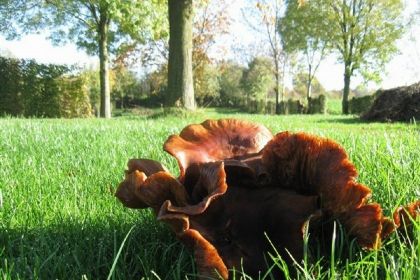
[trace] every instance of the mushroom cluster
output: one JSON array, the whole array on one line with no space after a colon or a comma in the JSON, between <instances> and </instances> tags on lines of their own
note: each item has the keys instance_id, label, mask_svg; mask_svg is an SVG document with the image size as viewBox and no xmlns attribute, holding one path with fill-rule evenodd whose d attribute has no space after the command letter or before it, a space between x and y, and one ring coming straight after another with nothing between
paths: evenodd
<instances>
[{"instance_id":1,"label":"mushroom cluster","mask_svg":"<svg viewBox=\"0 0 420 280\"><path fill-rule=\"evenodd\" d=\"M314 236L322 235L326 224L331 221L339 221L349 235L365 248L377 248L382 240L403 223L409 223L419 212L420 200L404 208L397 209L392 220L383 216L380 204L366 202L372 190L356 181L357 172L343 148L334 141L303 133L281 132L274 136L266 127L246 121L233 119L208 120L185 127L180 134L170 136L164 144L164 149L177 159L181 173L177 179L159 162L147 159L133 159L129 161L124 181L120 183L115 196L126 206L132 208L152 208L159 220L168 224L181 242L192 248L200 277L221 277L228 280L230 268L243 269L252 277L267 269L267 252L273 251L273 245L286 262L300 261L303 257L304 233L309 227Z\"/></svg>"}]
</instances>

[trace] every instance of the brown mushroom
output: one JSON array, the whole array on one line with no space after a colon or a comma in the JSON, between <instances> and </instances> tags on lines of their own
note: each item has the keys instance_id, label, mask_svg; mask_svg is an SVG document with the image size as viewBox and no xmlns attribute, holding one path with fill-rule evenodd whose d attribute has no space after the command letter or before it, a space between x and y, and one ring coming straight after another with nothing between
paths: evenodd
<instances>
[{"instance_id":1,"label":"brown mushroom","mask_svg":"<svg viewBox=\"0 0 420 280\"><path fill-rule=\"evenodd\" d=\"M371 192L368 187L356 182L357 171L342 147L330 140L302 133L282 132L273 137L270 131L263 126L244 121L228 119L215 121L211 120L184 128L179 135L170 135L163 148L178 160L180 171L180 178L174 178L159 162L142 159L129 161L125 179L118 187L116 195L125 206L133 208L152 207L158 219L167 223L181 241L193 249L200 277L220 277L227 279L231 268L242 269L254 276L267 269L267 253L275 249L289 263L303 259L303 239L305 228L309 222L316 228L327 219L337 219L363 248L378 248L381 238L385 237L403 222L408 224L408 218L418 215L419 203L408 206L405 211L398 208L394 215L395 224L383 215L379 204L366 204Z\"/></svg>"},{"instance_id":2,"label":"brown mushroom","mask_svg":"<svg viewBox=\"0 0 420 280\"><path fill-rule=\"evenodd\" d=\"M224 119L220 120L208 120L200 124L190 125L184 128L179 135L173 135L168 138L164 145L165 150L177 159L180 169L180 179L182 179L186 170L190 164L218 161L254 153L259 152L272 137L271 132L263 126L248 122L234 119Z\"/></svg>"},{"instance_id":3,"label":"brown mushroom","mask_svg":"<svg viewBox=\"0 0 420 280\"><path fill-rule=\"evenodd\" d=\"M409 238L410 240L413 236L413 225L414 227L413 221L415 221L419 216L420 218L420 200L419 200L402 207L398 207L393 214L393 218L394 220L395 226L398 230L403 236L405 238Z\"/></svg>"}]
</instances>

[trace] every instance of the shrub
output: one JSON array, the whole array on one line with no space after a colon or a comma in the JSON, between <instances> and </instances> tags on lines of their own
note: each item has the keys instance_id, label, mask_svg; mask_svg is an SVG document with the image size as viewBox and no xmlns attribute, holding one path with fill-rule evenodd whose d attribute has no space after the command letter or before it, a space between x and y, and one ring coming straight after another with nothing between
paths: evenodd
<instances>
[{"instance_id":1,"label":"shrub","mask_svg":"<svg viewBox=\"0 0 420 280\"><path fill-rule=\"evenodd\" d=\"M420 118L420 82L408 86L404 86L385 90L379 90L376 92L374 102L368 111L362 115L362 119L369 121L401 121L405 122L418 121Z\"/></svg>"},{"instance_id":2,"label":"shrub","mask_svg":"<svg viewBox=\"0 0 420 280\"><path fill-rule=\"evenodd\" d=\"M290 114L303 114L306 110L304 104L301 102L303 101L290 99L287 102L287 113Z\"/></svg>"},{"instance_id":3,"label":"shrub","mask_svg":"<svg viewBox=\"0 0 420 280\"><path fill-rule=\"evenodd\" d=\"M274 101L268 101L266 105L266 114L270 114L272 115L276 114L276 105Z\"/></svg>"},{"instance_id":4,"label":"shrub","mask_svg":"<svg viewBox=\"0 0 420 280\"><path fill-rule=\"evenodd\" d=\"M70 74L73 69L63 65L43 64L39 64L32 60L19 60L0 57L0 114L8 114L14 116L57 117L83 117L90 116L91 112L89 97L85 84L85 80L81 77Z\"/></svg>"},{"instance_id":5,"label":"shrub","mask_svg":"<svg viewBox=\"0 0 420 280\"><path fill-rule=\"evenodd\" d=\"M220 92L219 75L218 69L210 63L200 64L200 66L194 70L194 90L196 101L199 106L218 105L219 103Z\"/></svg>"},{"instance_id":6,"label":"shrub","mask_svg":"<svg viewBox=\"0 0 420 280\"><path fill-rule=\"evenodd\" d=\"M368 111L372 105L375 98L374 95L366 95L368 96L358 97L354 97L350 100L349 105L349 109L350 113L355 114L361 114Z\"/></svg>"},{"instance_id":7,"label":"shrub","mask_svg":"<svg viewBox=\"0 0 420 280\"><path fill-rule=\"evenodd\" d=\"M313 97L309 98L308 109L308 114L325 114L327 110L326 101L326 96L322 94L315 98Z\"/></svg>"},{"instance_id":8,"label":"shrub","mask_svg":"<svg viewBox=\"0 0 420 280\"><path fill-rule=\"evenodd\" d=\"M62 77L58 79L58 84L60 85L59 92L60 101L59 104L59 116L66 118L83 117L87 117L91 115L92 110L89 98L88 89L86 85L86 81L82 77L78 76L73 76L69 77Z\"/></svg>"},{"instance_id":9,"label":"shrub","mask_svg":"<svg viewBox=\"0 0 420 280\"><path fill-rule=\"evenodd\" d=\"M19 61L14 59L7 59L0 56L0 114L5 114L14 116L23 114L23 106L22 87L21 83L23 78L22 76L21 65Z\"/></svg>"}]
</instances>

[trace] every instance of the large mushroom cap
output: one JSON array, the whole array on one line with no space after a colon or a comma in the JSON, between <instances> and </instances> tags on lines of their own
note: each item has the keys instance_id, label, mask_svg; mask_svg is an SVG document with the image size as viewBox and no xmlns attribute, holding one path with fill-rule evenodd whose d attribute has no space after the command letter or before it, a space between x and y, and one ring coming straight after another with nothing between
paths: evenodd
<instances>
[{"instance_id":1,"label":"large mushroom cap","mask_svg":"<svg viewBox=\"0 0 420 280\"><path fill-rule=\"evenodd\" d=\"M350 161L344 149L334 141L304 133L297 133L283 132L276 135L273 140L268 143L264 149L262 159L263 163L279 187L283 188L292 189L299 193L315 195L319 195L321 199L323 209L337 213L345 212L359 207L365 203L371 192L369 188L361 184L356 182L357 172L355 167Z\"/></svg>"},{"instance_id":2,"label":"large mushroom cap","mask_svg":"<svg viewBox=\"0 0 420 280\"><path fill-rule=\"evenodd\" d=\"M179 135L170 135L163 148L178 160L180 171L180 178L174 178L159 162L142 159L129 161L125 179L119 186L116 195L125 206L133 208L151 207L157 215L157 219L168 224L180 240L192 248L200 276L204 279L221 276L224 280L229 277L228 269L242 269L255 276L267 268L267 253L274 247L289 264L293 259L300 261L303 256L303 235L308 223L321 229L325 218L339 220L350 235L354 237L363 248L378 248L380 241L402 224L407 224L419 214L420 201L399 209L394 214L395 226L391 219L383 217L380 204L366 204L372 190L356 181L357 174L356 169L341 146L331 140L303 133L282 132L273 137L270 131L263 126L244 121L228 119L215 121L211 120L184 128Z\"/></svg>"},{"instance_id":3,"label":"large mushroom cap","mask_svg":"<svg viewBox=\"0 0 420 280\"><path fill-rule=\"evenodd\" d=\"M164 145L165 150L177 159L180 169L180 179L182 179L188 166L194 163L202 163L222 160L259 152L272 137L271 132L264 126L246 121L231 119L223 119L221 120L208 120L200 124L196 124L190 125L184 128L179 135L173 135L168 138Z\"/></svg>"}]
</instances>

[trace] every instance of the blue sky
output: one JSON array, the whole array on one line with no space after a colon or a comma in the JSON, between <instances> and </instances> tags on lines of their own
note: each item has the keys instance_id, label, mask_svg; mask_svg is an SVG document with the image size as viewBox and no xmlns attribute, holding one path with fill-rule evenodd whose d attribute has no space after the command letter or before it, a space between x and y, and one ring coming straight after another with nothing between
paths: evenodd
<instances>
[{"instance_id":1,"label":"blue sky","mask_svg":"<svg viewBox=\"0 0 420 280\"><path fill-rule=\"evenodd\" d=\"M70 44L60 47L54 47L49 41L44 38L46 34L42 34L24 36L21 40L11 41L7 41L0 35L0 50L9 50L15 57L22 58L32 58L44 63L49 63L80 64L93 67L97 64L97 58L88 56L82 51L78 50L74 45ZM386 88L410 84L420 81L420 23L412 27L401 40L397 42L400 52L387 65L383 75L383 82L378 85L370 84L370 87L375 88L379 87ZM248 28L242 19L241 9L244 5L245 0L234 0L230 7L230 13L233 19L231 27L231 35L219 43L225 45L227 41L231 44L238 44L248 45L254 43L256 40L255 34ZM337 63L333 57L328 57L321 65L316 76L326 89L341 89L343 84L343 66ZM406 14L418 8L418 0L406 0ZM352 79L352 88L362 82L362 78L356 77Z\"/></svg>"}]
</instances>

